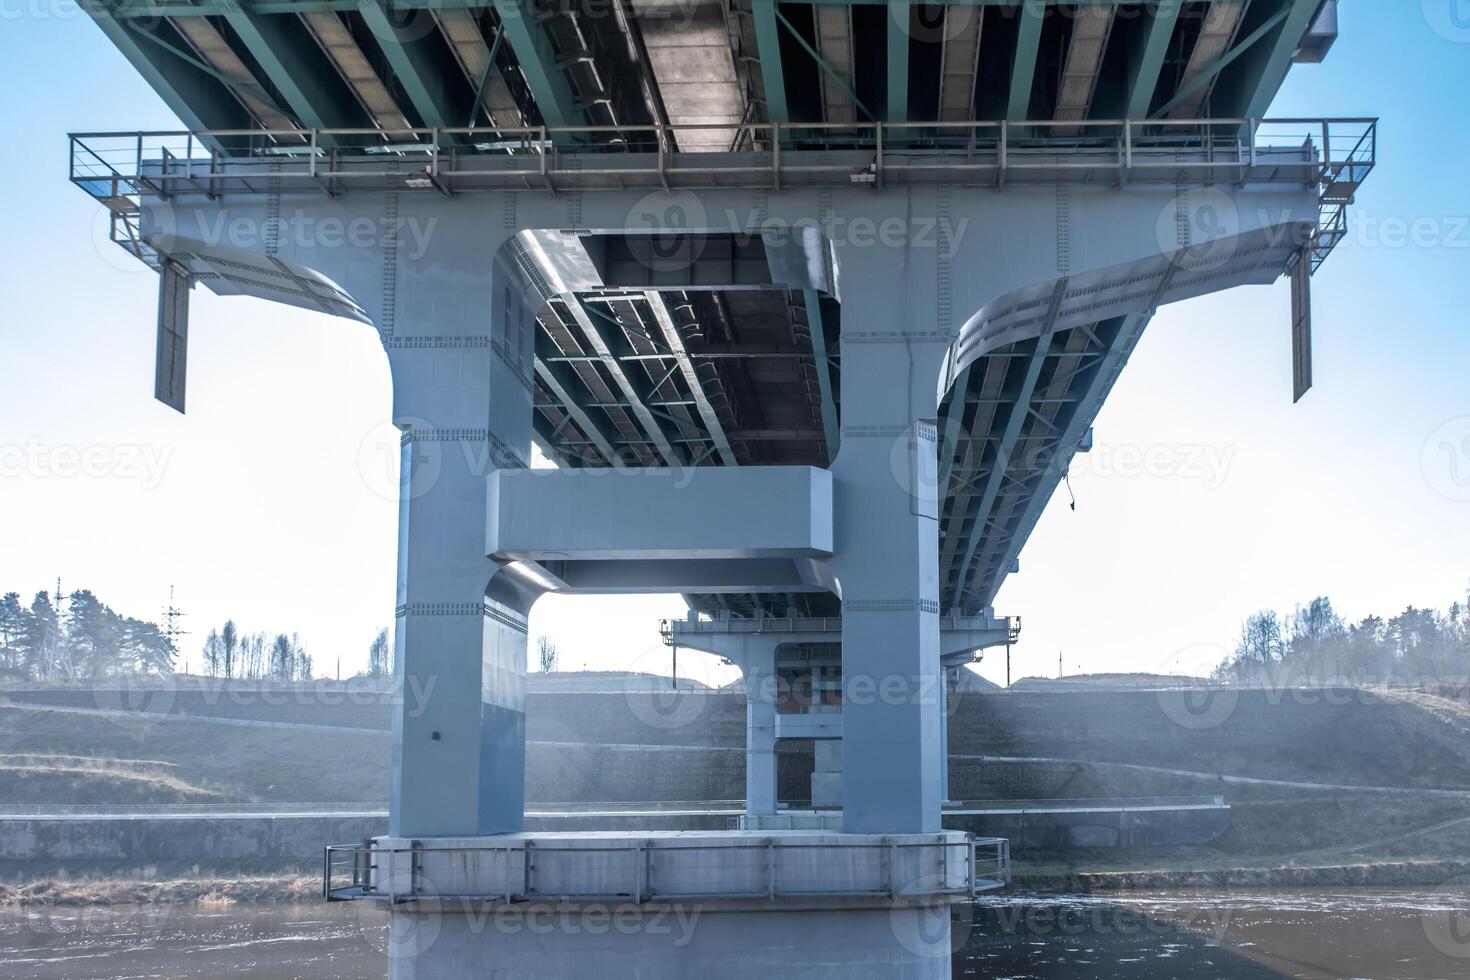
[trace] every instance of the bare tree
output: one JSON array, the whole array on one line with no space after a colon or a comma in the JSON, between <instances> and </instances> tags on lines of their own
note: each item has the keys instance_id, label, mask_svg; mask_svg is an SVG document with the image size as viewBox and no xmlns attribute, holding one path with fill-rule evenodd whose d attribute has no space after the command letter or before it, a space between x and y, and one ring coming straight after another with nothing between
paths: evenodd
<instances>
[{"instance_id":1,"label":"bare tree","mask_svg":"<svg viewBox=\"0 0 1470 980\"><path fill-rule=\"evenodd\" d=\"M238 643L238 633L236 625L232 619L226 621L220 632L222 663L225 678L230 678L234 676L235 662Z\"/></svg>"},{"instance_id":2,"label":"bare tree","mask_svg":"<svg viewBox=\"0 0 1470 980\"><path fill-rule=\"evenodd\" d=\"M219 671L223 655L222 651L223 645L219 631L212 629L205 640L202 651L206 674L210 676L216 676Z\"/></svg>"},{"instance_id":3,"label":"bare tree","mask_svg":"<svg viewBox=\"0 0 1470 980\"><path fill-rule=\"evenodd\" d=\"M537 647L539 662L539 668L542 673L548 673L553 672L557 669L558 653L555 643L547 636L541 634L537 641Z\"/></svg>"},{"instance_id":4,"label":"bare tree","mask_svg":"<svg viewBox=\"0 0 1470 980\"><path fill-rule=\"evenodd\" d=\"M292 678L295 670L295 652L291 638L284 634L276 634L271 647L271 675L277 679L288 680Z\"/></svg>"},{"instance_id":5,"label":"bare tree","mask_svg":"<svg viewBox=\"0 0 1470 980\"><path fill-rule=\"evenodd\" d=\"M382 628L370 645L366 675L375 678L385 677L392 673L392 654L387 628Z\"/></svg>"}]
</instances>

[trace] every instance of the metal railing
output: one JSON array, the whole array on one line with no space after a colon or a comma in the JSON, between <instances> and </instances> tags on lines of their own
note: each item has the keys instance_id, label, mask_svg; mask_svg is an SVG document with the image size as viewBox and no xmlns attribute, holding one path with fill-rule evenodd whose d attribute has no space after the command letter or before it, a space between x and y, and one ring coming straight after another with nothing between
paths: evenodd
<instances>
[{"instance_id":1,"label":"metal railing","mask_svg":"<svg viewBox=\"0 0 1470 980\"><path fill-rule=\"evenodd\" d=\"M39 816L144 817L151 816L178 817L216 817L225 814L285 816L307 814L378 814L387 812L386 801L373 802L276 803L140 804L18 804L0 803L0 819Z\"/></svg>"},{"instance_id":2,"label":"metal railing","mask_svg":"<svg viewBox=\"0 0 1470 980\"><path fill-rule=\"evenodd\" d=\"M101 200L144 193L161 195L261 193L263 181L336 193L360 189L423 189L443 192L557 186L780 187L784 183L863 183L881 186L888 180L1003 184L1013 180L1112 182L1198 180L1283 182L1356 186L1376 162L1376 119L1239 119L980 122L760 125L755 149L733 153L681 152L669 127L532 127L492 131L472 128L388 130L364 129L149 131L71 134L70 177ZM728 127L680 127L682 131Z\"/></svg>"},{"instance_id":3,"label":"metal railing","mask_svg":"<svg viewBox=\"0 0 1470 980\"><path fill-rule=\"evenodd\" d=\"M943 809L947 813L957 811L1044 812L1061 810L1072 811L1124 811L1170 809L1215 808L1227 806L1224 796L1210 796L1105 798L1053 799L968 800L948 802Z\"/></svg>"},{"instance_id":4,"label":"metal railing","mask_svg":"<svg viewBox=\"0 0 1470 980\"><path fill-rule=\"evenodd\" d=\"M1298 183L1318 190L1324 231L1313 259L1317 266L1346 233L1342 209L1377 164L1376 118L1233 118L1227 119L760 124L747 126L750 149L724 153L680 151L679 132L729 130L729 126L617 126L483 128L143 131L70 134L69 178L113 211L113 239L153 266L158 258L139 232L137 218L141 197L257 195L273 191L312 191L334 196L355 191L422 190L448 194L507 189L765 188L841 184L871 185L933 183L998 187L1013 183L1076 183L1124 186L1130 183L1215 184Z\"/></svg>"},{"instance_id":5,"label":"metal railing","mask_svg":"<svg viewBox=\"0 0 1470 980\"><path fill-rule=\"evenodd\" d=\"M770 616L736 617L722 614L711 618L689 619L664 619L660 621L660 631L666 642L675 642L680 635L787 633L797 634L841 633L842 619L838 617L776 617ZM945 630L972 630L977 631L1005 629L1013 639L1019 635L1020 621L1018 617L993 618L948 615L940 617L940 629Z\"/></svg>"},{"instance_id":6,"label":"metal railing","mask_svg":"<svg viewBox=\"0 0 1470 980\"><path fill-rule=\"evenodd\" d=\"M708 844L632 839L624 843L583 846L548 843L543 839L518 838L501 844L428 848L420 846L330 845L323 854L323 897L328 901L376 900L392 903L455 900L500 902L561 901L640 903L699 900L858 897L905 899L947 896L965 897L1005 887L1010 881L1009 841L1001 838L829 843L748 835L748 841ZM673 885L655 887L654 880L677 879L679 868L670 866L670 859L698 855L728 858L733 850L748 858L730 871L730 886L703 889ZM877 878L870 888L846 875L833 875L833 887L812 887L812 856L855 850L878 851ZM424 864L437 858L457 859L468 854L477 856L462 863L487 877L500 873L496 885L449 892L437 888ZM567 870L552 855L595 856L584 870L588 879L604 878L610 864L621 868L622 881L613 887L572 894L564 887ZM912 847L936 852L936 868L906 881L899 871L899 855ZM715 862L697 862L688 866L708 870ZM793 867L795 853L803 857L799 866Z\"/></svg>"}]
</instances>

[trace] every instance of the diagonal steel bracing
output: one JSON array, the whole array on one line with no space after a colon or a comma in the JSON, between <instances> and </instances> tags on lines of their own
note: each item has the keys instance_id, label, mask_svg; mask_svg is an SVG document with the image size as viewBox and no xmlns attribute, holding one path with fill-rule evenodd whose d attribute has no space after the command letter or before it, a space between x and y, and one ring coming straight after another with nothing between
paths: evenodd
<instances>
[{"instance_id":1,"label":"diagonal steel bracing","mask_svg":"<svg viewBox=\"0 0 1470 980\"><path fill-rule=\"evenodd\" d=\"M423 123L429 127L443 128L460 126L471 110L466 87L450 77L441 45L436 44L437 33L424 33L422 24L411 22L406 26L397 23L388 11L385 0L360 0L358 11L373 32L392 70Z\"/></svg>"},{"instance_id":2,"label":"diagonal steel bracing","mask_svg":"<svg viewBox=\"0 0 1470 980\"><path fill-rule=\"evenodd\" d=\"M560 303L581 329L588 343L598 356L650 441L667 466L678 466L683 462L674 448L671 439L646 403L645 393L635 384L621 363L620 356L630 349L625 337L617 336L621 329L605 319L603 314L592 315L581 302L571 298Z\"/></svg>"},{"instance_id":3,"label":"diagonal steel bracing","mask_svg":"<svg viewBox=\"0 0 1470 980\"><path fill-rule=\"evenodd\" d=\"M1066 291L1068 280L1062 279L1056 283L1042 330L1036 341L1013 406L1010 412L995 455L992 469L976 512L975 525L971 532L965 553L958 566L957 587L967 580L980 541L986 536L980 531L994 504L1001 485L1001 478L1009 465L1027 416L1027 407L1034 392L1054 336L1057 317Z\"/></svg>"},{"instance_id":4,"label":"diagonal steel bracing","mask_svg":"<svg viewBox=\"0 0 1470 980\"><path fill-rule=\"evenodd\" d=\"M644 295L654 319L665 338L667 346L676 359L676 366L692 396L699 414L723 465L736 465L738 461L726 437L722 424L701 383L672 313L658 292L649 290Z\"/></svg>"}]
</instances>

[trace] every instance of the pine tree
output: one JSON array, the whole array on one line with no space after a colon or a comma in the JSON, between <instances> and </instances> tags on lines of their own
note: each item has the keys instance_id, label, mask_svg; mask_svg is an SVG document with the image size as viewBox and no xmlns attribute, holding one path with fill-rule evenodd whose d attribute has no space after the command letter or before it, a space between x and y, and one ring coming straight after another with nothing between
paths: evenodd
<instances>
[{"instance_id":1,"label":"pine tree","mask_svg":"<svg viewBox=\"0 0 1470 980\"><path fill-rule=\"evenodd\" d=\"M0 669L14 676L24 676L24 638L27 632L29 613L21 603L19 593L9 592L0 601Z\"/></svg>"},{"instance_id":2,"label":"pine tree","mask_svg":"<svg viewBox=\"0 0 1470 980\"><path fill-rule=\"evenodd\" d=\"M60 633L58 618L49 594L43 590L36 593L32 603L25 637L23 655L25 675L33 679L40 680L50 679L54 672Z\"/></svg>"}]
</instances>

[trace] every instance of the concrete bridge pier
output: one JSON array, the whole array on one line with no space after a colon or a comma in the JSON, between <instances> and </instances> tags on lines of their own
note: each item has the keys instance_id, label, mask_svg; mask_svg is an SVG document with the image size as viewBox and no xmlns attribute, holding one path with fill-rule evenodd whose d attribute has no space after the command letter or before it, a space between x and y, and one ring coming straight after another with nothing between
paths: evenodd
<instances>
[{"instance_id":1,"label":"concrete bridge pier","mask_svg":"<svg viewBox=\"0 0 1470 980\"><path fill-rule=\"evenodd\" d=\"M744 824L747 828L818 827L835 829L841 826L843 754L841 618L704 618L692 613L687 619L665 621L661 628L667 644L709 653L728 660L742 671L747 699L746 764L747 794ZM948 790L947 734L951 679L981 651L1014 639L1014 621L988 614L977 617L945 616L940 619L941 686L946 695L939 702L941 735L937 747L941 787ZM815 752L811 811L778 810L776 783L776 742L783 738L812 739ZM790 710L778 711L778 702L784 698Z\"/></svg>"},{"instance_id":2,"label":"concrete bridge pier","mask_svg":"<svg viewBox=\"0 0 1470 980\"><path fill-rule=\"evenodd\" d=\"M939 539L942 501L951 496L940 456L965 419L940 417L960 379L1018 360L1028 365L1004 430L1019 430L1040 378L1061 384L1059 361L1080 356L1086 325L1146 314L1162 302L1276 277L1316 219L1316 195L1305 189L1237 192L1241 227L1214 252L1159 237L1159 218L1180 206L1176 189L1074 188L1062 210L1055 190L840 187L818 190L700 192L708 237L753 236L753 259L672 270L618 258L641 193L609 190L560 195L540 189L453 197L396 191L324 198L314 191L234 202L149 203L143 220L167 219L173 253L221 287L301 304L303 298L377 326L394 378L394 418L403 435L397 666L406 694L395 725L391 833L366 849L348 849L334 895L383 902L392 922L394 977L460 977L493 966L533 977L604 975L689 976L940 977L949 975L948 904L1005 882L1003 842L983 861L970 841L941 832L944 639ZM841 651L841 828L680 836L523 833L525 616L544 593L829 594L841 598L842 614L822 639ZM822 291L840 302L841 418L832 465L688 465L668 446L666 464L528 469L537 370L534 319L552 296L569 309L579 293L737 288ZM266 224L270 211L349 220L372 208L435 230L411 257L385 244L345 250L286 236L255 252L191 237L242 215ZM771 244L748 222L856 216L913 229L906 216L940 212L969 231L942 245L840 241L817 229ZM774 810L774 766L761 768L788 724L767 699L753 702L752 726L762 730L751 798ZM636 927L642 912L684 905L699 909L699 925L681 946ZM632 907L633 933L568 926L535 933L542 909L602 917ZM1000 465L976 465L966 484L993 499L1018 435L1002 430ZM583 356L613 366L613 329L596 323L583 332L609 349ZM834 719L814 716L788 725L831 739ZM778 670L777 647L764 646L754 674ZM1005 565L1005 555L973 554L952 565ZM648 442L671 441L645 420ZM968 594L959 611L987 602ZM1049 230L1018 239L1016 228Z\"/></svg>"}]
</instances>

